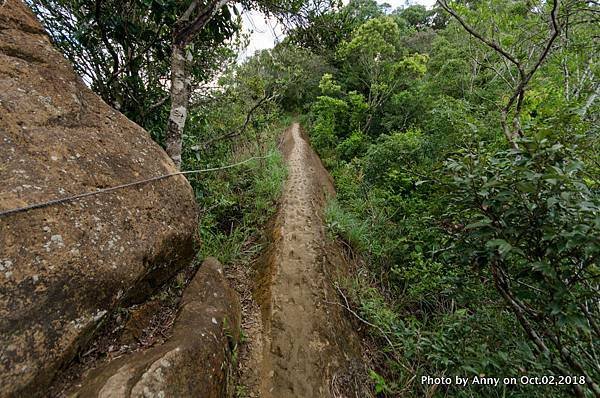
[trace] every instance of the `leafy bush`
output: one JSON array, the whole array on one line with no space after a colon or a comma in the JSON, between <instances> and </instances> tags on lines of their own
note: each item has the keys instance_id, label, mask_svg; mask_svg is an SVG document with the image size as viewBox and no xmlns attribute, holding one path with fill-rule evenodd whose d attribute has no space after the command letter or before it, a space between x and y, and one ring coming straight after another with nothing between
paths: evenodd
<instances>
[{"instance_id":1,"label":"leafy bush","mask_svg":"<svg viewBox=\"0 0 600 398\"><path fill-rule=\"evenodd\" d=\"M347 97L347 101L349 105L349 131L358 131L362 132L362 129L366 126L366 122L368 117L369 105L367 104L363 95L354 91L349 92Z\"/></svg>"},{"instance_id":2,"label":"leafy bush","mask_svg":"<svg viewBox=\"0 0 600 398\"><path fill-rule=\"evenodd\" d=\"M335 146L337 142L337 137L336 133L337 129L344 125L347 118L348 106L345 101L327 96L319 96L314 104L312 108L313 120L313 126L311 138L317 148L323 151L331 151Z\"/></svg>"},{"instance_id":3,"label":"leafy bush","mask_svg":"<svg viewBox=\"0 0 600 398\"><path fill-rule=\"evenodd\" d=\"M362 156L366 150L368 142L366 136L359 130L351 133L351 135L339 144L337 145L336 150L342 160L349 161L354 158Z\"/></svg>"},{"instance_id":4,"label":"leafy bush","mask_svg":"<svg viewBox=\"0 0 600 398\"><path fill-rule=\"evenodd\" d=\"M460 158L449 160L447 166L453 177L452 191L453 209L463 219L459 252L486 275L530 338L539 358L552 358L552 369L559 374L586 374L589 380L598 380L600 376L593 353L600 349L600 332L596 323L600 316L600 311L597 306L598 293L596 280L600 275L600 198L585 182L586 171L583 162L579 159L576 146L567 146L544 137L520 140L520 150L507 150L488 155L484 153L466 153Z\"/></svg>"},{"instance_id":5,"label":"leafy bush","mask_svg":"<svg viewBox=\"0 0 600 398\"><path fill-rule=\"evenodd\" d=\"M406 191L412 189L418 181L418 177L410 170L419 163L423 157L423 137L420 131L416 130L410 130L404 133L394 133L390 135L382 135L376 143L370 147L366 155L364 169L366 181L371 184L379 186L383 186L395 193Z\"/></svg>"}]
</instances>

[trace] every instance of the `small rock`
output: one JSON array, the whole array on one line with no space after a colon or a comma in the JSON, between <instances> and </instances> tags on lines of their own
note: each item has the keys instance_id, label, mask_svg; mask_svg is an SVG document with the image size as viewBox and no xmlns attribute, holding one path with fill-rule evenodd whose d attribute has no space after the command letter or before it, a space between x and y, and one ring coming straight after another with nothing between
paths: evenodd
<instances>
[{"instance_id":1,"label":"small rock","mask_svg":"<svg viewBox=\"0 0 600 398\"><path fill-rule=\"evenodd\" d=\"M58 235L52 235L50 239L52 243L54 243L59 247L64 247L64 244L63 239L61 235L57 234Z\"/></svg>"}]
</instances>

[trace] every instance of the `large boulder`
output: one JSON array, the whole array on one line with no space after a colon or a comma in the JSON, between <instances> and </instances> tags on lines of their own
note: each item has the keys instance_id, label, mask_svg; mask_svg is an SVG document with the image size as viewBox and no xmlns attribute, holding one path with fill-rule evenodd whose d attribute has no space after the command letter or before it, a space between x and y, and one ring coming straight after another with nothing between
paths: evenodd
<instances>
[{"instance_id":1,"label":"large boulder","mask_svg":"<svg viewBox=\"0 0 600 398\"><path fill-rule=\"evenodd\" d=\"M174 324L172 337L164 344L114 360L89 372L79 387L67 395L73 398L94 398L194 397L213 398L220 398L232 396L232 385L228 376L232 371L232 360L240 335L240 305L238 296L228 284L224 276L221 264L214 258L209 258L203 264L184 292L177 317Z\"/></svg>"},{"instance_id":2,"label":"large boulder","mask_svg":"<svg viewBox=\"0 0 600 398\"><path fill-rule=\"evenodd\" d=\"M61 367L71 360L92 335L102 317L116 307L140 301L189 262L194 253L197 211L192 190L184 177L178 176L146 184L88 197L83 199L0 217L0 396L41 395ZM170 159L143 129L107 105L85 86L62 55L54 48L38 21L20 0L8 0L0 2L0 211L6 210L135 181L176 171Z\"/></svg>"}]
</instances>

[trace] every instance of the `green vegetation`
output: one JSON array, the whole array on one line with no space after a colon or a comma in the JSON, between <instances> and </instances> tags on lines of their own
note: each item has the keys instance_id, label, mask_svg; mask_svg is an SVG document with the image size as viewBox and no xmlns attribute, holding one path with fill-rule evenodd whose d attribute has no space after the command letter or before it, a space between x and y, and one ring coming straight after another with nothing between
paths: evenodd
<instances>
[{"instance_id":1,"label":"green vegetation","mask_svg":"<svg viewBox=\"0 0 600 398\"><path fill-rule=\"evenodd\" d=\"M271 126L270 147L265 154L266 158L253 161L225 172L214 173L197 179L193 185L196 190L199 202L202 206L200 225L201 249L200 256L215 256L226 265L237 261L248 260L256 256L262 248L261 241L267 221L273 216L277 207L276 202L281 192L286 175L286 170L281 154L274 146L275 138L284 130L278 126ZM219 162L234 163L239 160L242 153L244 158L252 153L252 145L248 146L234 155L218 159Z\"/></svg>"},{"instance_id":2,"label":"green vegetation","mask_svg":"<svg viewBox=\"0 0 600 398\"><path fill-rule=\"evenodd\" d=\"M300 45L326 55L337 72L323 75L320 86L321 93L310 106L311 139L335 178L338 196L327 208L328 229L350 245L363 262L355 276L345 286L361 317L375 326L370 332L382 343L378 367L371 375L381 396L487 396L542 397L574 394L596 396L600 393L592 381L600 379L598 321L600 229L598 178L598 105L589 105L598 89L597 78L586 81L572 77L588 67L597 72L595 35L599 28L583 21L587 12L582 5L565 4L554 14L553 3L542 3L536 8L523 2L494 1L443 6L457 15L452 19L441 9L427 10L416 6L390 12L367 2L355 2L323 18L344 20L349 10L358 6L366 16L326 49L306 39L307 33L291 36ZM544 375L588 375L588 383L576 386L434 386L421 383L421 376L471 376L512 377ZM559 25L555 39L551 20L554 15ZM317 21L307 29L318 32L321 21Z\"/></svg>"},{"instance_id":3,"label":"green vegetation","mask_svg":"<svg viewBox=\"0 0 600 398\"><path fill-rule=\"evenodd\" d=\"M294 117L300 115L315 147L335 181L338 197L327 205L326 218L329 233L347 243L357 262L356 274L341 283L357 314L372 326L367 330L377 349L370 374L377 396L456 397L490 396L497 397L600 396L600 138L598 38L600 34L600 9L597 2L494 0L441 3L430 11L418 5L394 10L370 0L351 0L347 5L323 7L307 2L284 6L296 13L287 27L287 38L273 49L262 51L237 65L233 61L242 36L230 11L220 13L200 39L215 45L193 48L193 93L183 137L183 169L214 167L255 156L266 157L233 169L190 177L202 210L200 230L205 254L219 254L226 264L257 253L260 230L273 211L286 171L275 144L278 133ZM169 105L167 90L168 62L153 62L168 57L168 32L153 37L177 9L168 1L132 2L131 19L143 14L144 26L123 30L127 19L111 21L110 40L124 55L130 42L141 55L115 76L99 30L81 31L95 26L81 8L76 14L82 25L64 28L59 16L36 9L68 56L101 96L146 128L163 144ZM586 383L561 385L436 386L421 382L421 377L481 377L585 376ZM58 32L67 32L66 38L84 36L90 40L62 42ZM86 76L87 64L103 68ZM201 88L217 76L216 89ZM78 2L59 2L67 8Z\"/></svg>"},{"instance_id":4,"label":"green vegetation","mask_svg":"<svg viewBox=\"0 0 600 398\"><path fill-rule=\"evenodd\" d=\"M276 204L287 174L282 155L277 148L278 138L291 122L270 100L267 104L253 110L257 98L271 97L273 81L269 78L261 79L256 74L257 65L249 62L241 66L233 65L220 79L223 86L236 79L236 84L223 91L213 94L211 100L204 103L191 114L190 123L184 137L183 169L202 169L234 164L252 158L256 159L238 166L215 172L191 175L189 179L198 199L201 214L200 218L201 256L217 256L225 265L253 258L260 252L264 227L277 208ZM237 78L239 74L248 76L248 80ZM252 120L245 124L248 117Z\"/></svg>"}]
</instances>

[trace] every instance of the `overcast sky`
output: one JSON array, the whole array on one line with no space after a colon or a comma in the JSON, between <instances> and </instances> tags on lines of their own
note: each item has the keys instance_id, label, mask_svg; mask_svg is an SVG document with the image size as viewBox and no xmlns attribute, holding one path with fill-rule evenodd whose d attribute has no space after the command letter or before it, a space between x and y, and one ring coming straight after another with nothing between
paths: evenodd
<instances>
[{"instance_id":1,"label":"overcast sky","mask_svg":"<svg viewBox=\"0 0 600 398\"><path fill-rule=\"evenodd\" d=\"M245 53L240 55L240 59L244 59L252 55L255 51L267 48L271 48L279 41L283 39L282 29L273 20L268 20L261 13L254 11L250 11L243 14L243 19L244 31L251 33L249 46L245 49ZM392 0L384 1L378 0L378 3L387 3L391 5L393 9L406 4L406 0ZM432 7L436 0L410 0L410 4L422 4L428 7Z\"/></svg>"}]
</instances>

